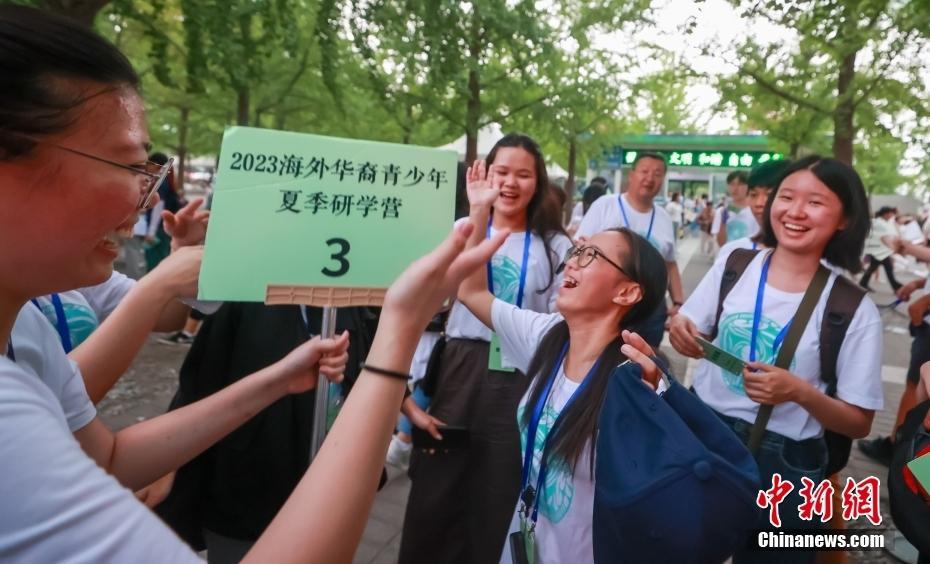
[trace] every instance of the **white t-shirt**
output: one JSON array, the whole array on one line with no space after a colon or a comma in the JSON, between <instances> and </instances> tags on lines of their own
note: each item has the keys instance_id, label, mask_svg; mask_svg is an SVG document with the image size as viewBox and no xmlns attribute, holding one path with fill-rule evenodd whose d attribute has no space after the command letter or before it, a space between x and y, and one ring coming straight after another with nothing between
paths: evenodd
<instances>
[{"instance_id":1,"label":"white t-shirt","mask_svg":"<svg viewBox=\"0 0 930 564\"><path fill-rule=\"evenodd\" d=\"M73 432L82 428L91 422L96 416L96 410L87 393L77 364L69 359L64 352L57 334L39 310L32 303L27 303L20 311L15 322L10 341L17 365L29 373L31 378L42 381L49 389L57 400L65 416L68 428Z\"/></svg>"},{"instance_id":2,"label":"white t-shirt","mask_svg":"<svg viewBox=\"0 0 930 564\"><path fill-rule=\"evenodd\" d=\"M572 243L568 238L561 234L553 236L550 240L550 248L552 252L551 262L546 258L542 239L533 233L531 237L526 279L522 304L523 309L541 312L550 312L555 310L555 302L562 278L560 274L553 278L552 284L548 285L551 273L559 264ZM494 291L495 296L509 303L516 303L520 279L525 237L524 232L511 233L502 246L491 259ZM479 339L486 341L491 341L491 331L462 304L457 301L453 305L446 328L447 338ZM504 355L503 360L510 365L509 359ZM549 285L543 293L538 292Z\"/></svg>"},{"instance_id":3,"label":"white t-shirt","mask_svg":"<svg viewBox=\"0 0 930 564\"><path fill-rule=\"evenodd\" d=\"M572 211L569 226L576 226L580 225L584 215L583 206L583 202L577 202L573 207Z\"/></svg>"},{"instance_id":4,"label":"white t-shirt","mask_svg":"<svg viewBox=\"0 0 930 564\"><path fill-rule=\"evenodd\" d=\"M141 212L138 216L133 228L133 235L139 237L145 237L148 232L148 220L146 212Z\"/></svg>"},{"instance_id":5,"label":"white t-shirt","mask_svg":"<svg viewBox=\"0 0 930 564\"><path fill-rule=\"evenodd\" d=\"M666 212L669 214L673 222L682 223L682 215L683 209L681 205L677 202L673 201L669 201L665 207Z\"/></svg>"},{"instance_id":6,"label":"white t-shirt","mask_svg":"<svg viewBox=\"0 0 930 564\"><path fill-rule=\"evenodd\" d=\"M750 249L755 250L764 248L763 246L752 241L750 237L745 237L735 240L729 240L719 250L715 261L721 261L725 263L730 254L737 249Z\"/></svg>"},{"instance_id":7,"label":"white t-shirt","mask_svg":"<svg viewBox=\"0 0 930 564\"><path fill-rule=\"evenodd\" d=\"M53 394L34 376L5 358L0 358L0 466L3 478L0 482L0 499L4 500L0 514L0 561L30 564L40 562L201 562L191 550L149 510L136 500L132 494L85 455L72 435L60 406Z\"/></svg>"},{"instance_id":8,"label":"white t-shirt","mask_svg":"<svg viewBox=\"0 0 930 564\"><path fill-rule=\"evenodd\" d=\"M728 216L726 224L727 240L730 241L741 238L754 236L759 230L759 226L749 206L737 210L732 208L727 209ZM728 208L721 207L716 209L711 229L711 233L715 235L719 233L723 219L723 211Z\"/></svg>"},{"instance_id":9,"label":"white t-shirt","mask_svg":"<svg viewBox=\"0 0 930 564\"><path fill-rule=\"evenodd\" d=\"M590 471L590 445L586 445L584 453L578 460L573 477L567 464L549 465L540 501L539 516L536 526L536 540L539 562L543 564L571 563L578 564L594 562L592 528L594 497L594 478ZM500 300L494 300L492 307L492 321L501 343L501 351L513 360L517 369L526 373L530 362L541 340L551 328L562 320L560 313L544 314L518 309ZM534 444L534 457L528 482L535 488L545 439L562 409L580 384L568 379L560 365L549 399L540 420ZM521 433L521 461L526 447L527 430L523 423L523 415L530 392L529 389L519 404L517 415ZM519 531L519 521L515 511L509 532ZM511 563L509 543L505 548L501 563Z\"/></svg>"},{"instance_id":10,"label":"white t-shirt","mask_svg":"<svg viewBox=\"0 0 930 564\"><path fill-rule=\"evenodd\" d=\"M442 333L431 331L425 331L421 336L414 354L409 372L411 376L411 384L417 382L425 376L426 371L431 354Z\"/></svg>"},{"instance_id":11,"label":"white t-shirt","mask_svg":"<svg viewBox=\"0 0 930 564\"><path fill-rule=\"evenodd\" d=\"M721 247L715 259L715 262L721 262L725 265L727 259L732 252L736 249L742 249L763 250L766 248L764 245L755 243L750 236L733 241L729 241ZM821 259L820 263L838 275L843 275L843 269L830 263L826 259Z\"/></svg>"},{"instance_id":12,"label":"white t-shirt","mask_svg":"<svg viewBox=\"0 0 930 564\"><path fill-rule=\"evenodd\" d=\"M866 242L864 250L864 254L873 256L880 261L885 259L893 254L893 250L884 244L882 237L889 237L894 238L900 236L897 227L893 220L886 220L880 217L872 219L872 228Z\"/></svg>"},{"instance_id":13,"label":"white t-shirt","mask_svg":"<svg viewBox=\"0 0 930 564\"><path fill-rule=\"evenodd\" d=\"M72 346L74 348L81 344L115 309L136 283L133 279L115 271L107 281L99 285L58 293L69 329ZM43 313L53 327L57 327L57 315L50 295L35 298Z\"/></svg>"},{"instance_id":14,"label":"white t-shirt","mask_svg":"<svg viewBox=\"0 0 930 564\"><path fill-rule=\"evenodd\" d=\"M868 410L881 410L883 403L881 375L882 329L880 316L872 300L866 297L862 300L847 331L837 362L838 387L837 398ZM755 302L763 262L768 253L759 253L733 287L724 302L715 344L738 357L748 361ZM728 373L706 360L701 360L694 371L694 388L703 401L719 412L753 423L759 406L746 396L741 375ZM763 301L763 313L757 343L757 360L771 364L776 360L771 348L776 336L795 314L804 293L783 292L767 284ZM819 332L829 294L836 277L833 272L801 338L789 371L823 391L827 388L820 377ZM710 335L716 314L720 284L726 261L717 260L679 311L694 322L699 332ZM775 406L767 429L795 440L821 436L823 426L797 403L788 402Z\"/></svg>"},{"instance_id":15,"label":"white t-shirt","mask_svg":"<svg viewBox=\"0 0 930 564\"><path fill-rule=\"evenodd\" d=\"M923 234L919 225L916 221L912 220L907 223L899 226L899 231L903 239L915 244L924 244L925 242Z\"/></svg>"},{"instance_id":16,"label":"white t-shirt","mask_svg":"<svg viewBox=\"0 0 930 564\"><path fill-rule=\"evenodd\" d=\"M639 212L631 206L625 194L621 195L626 216L629 220L629 226L625 221L618 202L618 196L610 194L601 197L592 204L583 219L576 233L576 237L590 237L604 230L625 226L649 240L660 253L666 262L675 262L676 250L676 240L672 221L667 212L660 207L654 206L655 217L651 233L647 236L653 212Z\"/></svg>"}]
</instances>

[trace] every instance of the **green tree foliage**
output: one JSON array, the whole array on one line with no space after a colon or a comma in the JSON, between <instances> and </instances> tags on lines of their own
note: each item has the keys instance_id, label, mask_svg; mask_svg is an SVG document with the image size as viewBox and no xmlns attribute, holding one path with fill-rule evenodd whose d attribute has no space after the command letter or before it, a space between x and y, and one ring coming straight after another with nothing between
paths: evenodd
<instances>
[{"instance_id":1,"label":"green tree foliage","mask_svg":"<svg viewBox=\"0 0 930 564\"><path fill-rule=\"evenodd\" d=\"M785 27L788 40L764 46L750 38L737 47L737 74L719 79L719 85L724 103L734 107L743 123L763 130L783 143L787 151L794 152L803 147L824 151L823 137L830 136L829 151L837 158L851 164L858 151L857 166L875 190L892 191L896 180L906 180L906 176L892 174L904 155L904 142L916 133L905 124L919 122L919 118L930 114L922 78L928 70L926 59L920 55L927 47L925 34L930 13L917 2L893 2L889 0L832 0L828 1L768 0L755 2L735 2L749 21L764 21Z\"/></svg>"}]
</instances>

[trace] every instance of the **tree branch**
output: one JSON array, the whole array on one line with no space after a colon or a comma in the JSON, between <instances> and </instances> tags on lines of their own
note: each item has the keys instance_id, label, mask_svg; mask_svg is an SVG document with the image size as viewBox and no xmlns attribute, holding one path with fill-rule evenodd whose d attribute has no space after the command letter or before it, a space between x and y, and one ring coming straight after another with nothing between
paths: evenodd
<instances>
[{"instance_id":1,"label":"tree branch","mask_svg":"<svg viewBox=\"0 0 930 564\"><path fill-rule=\"evenodd\" d=\"M885 62L881 69L863 93L856 99L852 102L854 108L864 101L872 92L879 83L894 61L903 50L910 42L916 30L911 30L906 35L903 40L899 42L899 48L885 60Z\"/></svg>"},{"instance_id":2,"label":"tree branch","mask_svg":"<svg viewBox=\"0 0 930 564\"><path fill-rule=\"evenodd\" d=\"M759 86L775 95L791 102L801 107L807 108L813 111L827 115L831 115L831 112L805 99L786 91L764 78L758 73L744 66L739 70L754 79Z\"/></svg>"},{"instance_id":3,"label":"tree branch","mask_svg":"<svg viewBox=\"0 0 930 564\"><path fill-rule=\"evenodd\" d=\"M520 105L515 108L511 109L508 113L503 115L499 114L496 117L479 124L479 128L484 127L495 121L505 121L513 116L513 115L540 103L552 97L555 93L550 93Z\"/></svg>"},{"instance_id":4,"label":"tree branch","mask_svg":"<svg viewBox=\"0 0 930 564\"><path fill-rule=\"evenodd\" d=\"M309 48L306 48L303 53L297 69L289 81L274 100L256 109L259 113L263 113L272 109L282 104L293 89L306 70L309 57Z\"/></svg>"}]
</instances>

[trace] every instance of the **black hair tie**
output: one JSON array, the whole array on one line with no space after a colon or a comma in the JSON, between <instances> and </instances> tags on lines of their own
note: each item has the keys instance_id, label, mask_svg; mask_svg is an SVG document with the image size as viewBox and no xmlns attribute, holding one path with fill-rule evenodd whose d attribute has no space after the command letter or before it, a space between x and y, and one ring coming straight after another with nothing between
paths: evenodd
<instances>
[{"instance_id":1,"label":"black hair tie","mask_svg":"<svg viewBox=\"0 0 930 564\"><path fill-rule=\"evenodd\" d=\"M406 373L375 367L367 363L362 363L360 368L371 372L377 374L406 381L412 379L411 375Z\"/></svg>"}]
</instances>

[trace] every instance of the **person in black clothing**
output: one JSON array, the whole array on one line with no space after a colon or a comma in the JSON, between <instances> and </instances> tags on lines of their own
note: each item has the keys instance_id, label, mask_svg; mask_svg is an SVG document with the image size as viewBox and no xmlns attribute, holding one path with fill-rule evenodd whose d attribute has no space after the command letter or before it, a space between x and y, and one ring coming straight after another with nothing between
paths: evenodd
<instances>
[{"instance_id":1,"label":"person in black clothing","mask_svg":"<svg viewBox=\"0 0 930 564\"><path fill-rule=\"evenodd\" d=\"M147 222L149 226L153 222L157 222L157 229L154 234L154 240L146 240L145 253L148 272L153 269L171 252L171 236L165 231L161 216L161 211L167 211L175 213L183 207L185 203L179 194L175 185L174 171L172 169L158 188L159 202L154 208L147 211ZM153 153L148 159L152 162L163 165L168 162L168 157L163 153Z\"/></svg>"},{"instance_id":2,"label":"person in black clothing","mask_svg":"<svg viewBox=\"0 0 930 564\"><path fill-rule=\"evenodd\" d=\"M183 539L196 549L208 548L209 562L238 562L275 516L309 466L315 391L283 397L178 471L171 492L155 510ZM282 358L297 345L320 333L322 314L321 308L295 306L269 306L259 303L227 303L205 320L181 368L179 389L171 404L171 410L181 407L224 388L233 382ZM343 385L345 394L359 372L359 365L367 355L376 318L367 308L343 308L338 311L336 332L348 330L350 334L349 356Z\"/></svg>"}]
</instances>

